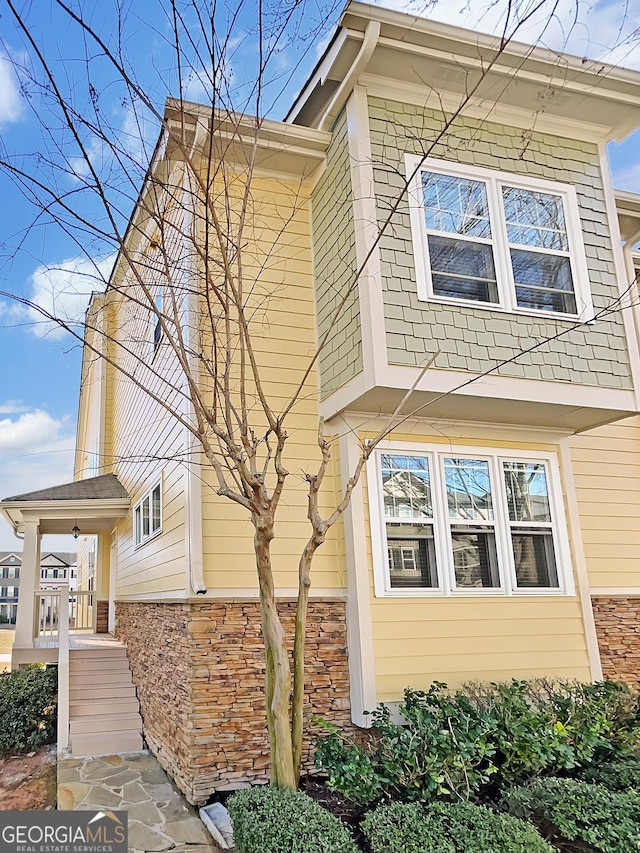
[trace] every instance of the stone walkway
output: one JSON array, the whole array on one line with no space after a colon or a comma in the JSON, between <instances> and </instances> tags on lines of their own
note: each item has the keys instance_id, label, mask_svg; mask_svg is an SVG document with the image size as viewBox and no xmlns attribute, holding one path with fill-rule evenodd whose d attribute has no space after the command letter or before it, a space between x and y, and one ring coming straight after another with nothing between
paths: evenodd
<instances>
[{"instance_id":1,"label":"stone walkway","mask_svg":"<svg viewBox=\"0 0 640 853\"><path fill-rule=\"evenodd\" d=\"M128 815L129 853L153 853L161 851L172 851L176 853L220 853L195 811L171 782L154 757L146 752L95 758L74 758L58 757L58 809L69 810L79 809L90 810L126 810Z\"/></svg>"}]
</instances>

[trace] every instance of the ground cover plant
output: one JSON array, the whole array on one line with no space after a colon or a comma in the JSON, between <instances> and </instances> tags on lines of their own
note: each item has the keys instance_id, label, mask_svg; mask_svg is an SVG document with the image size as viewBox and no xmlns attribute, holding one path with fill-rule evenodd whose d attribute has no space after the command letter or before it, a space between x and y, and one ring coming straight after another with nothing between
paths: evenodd
<instances>
[{"instance_id":1,"label":"ground cover plant","mask_svg":"<svg viewBox=\"0 0 640 853\"><path fill-rule=\"evenodd\" d=\"M372 853L388 853L395 850L404 853L553 853L553 848L543 839L532 825L509 815L496 813L485 807L466 803L437 803L426 807L417 803L382 805L367 815L362 824L363 831L369 842Z\"/></svg>"},{"instance_id":2,"label":"ground cover plant","mask_svg":"<svg viewBox=\"0 0 640 853\"><path fill-rule=\"evenodd\" d=\"M566 840L589 844L592 849L606 853L637 853L640 846L640 796L635 792L623 793L610 791L601 786L570 779L547 778L534 780L526 785L507 790L500 801L510 814L530 821L535 824L543 835L563 847Z\"/></svg>"},{"instance_id":3,"label":"ground cover plant","mask_svg":"<svg viewBox=\"0 0 640 853\"><path fill-rule=\"evenodd\" d=\"M57 720L56 709L57 671L55 667L43 667L35 665L24 669L0 674L0 755L8 755L36 750L55 741Z\"/></svg>"}]
</instances>

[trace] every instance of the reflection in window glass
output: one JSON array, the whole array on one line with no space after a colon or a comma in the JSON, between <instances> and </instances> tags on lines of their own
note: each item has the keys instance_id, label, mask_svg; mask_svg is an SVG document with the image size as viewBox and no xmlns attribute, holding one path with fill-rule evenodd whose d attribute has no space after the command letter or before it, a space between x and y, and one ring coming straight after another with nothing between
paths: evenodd
<instances>
[{"instance_id":1,"label":"reflection in window glass","mask_svg":"<svg viewBox=\"0 0 640 853\"><path fill-rule=\"evenodd\" d=\"M493 510L489 472L489 464L487 460L444 458L445 479L447 491L449 518L462 521L493 520Z\"/></svg>"},{"instance_id":2,"label":"reflection in window glass","mask_svg":"<svg viewBox=\"0 0 640 853\"><path fill-rule=\"evenodd\" d=\"M503 186L502 193L509 243L568 252L568 243L563 205L561 197L552 194L518 188Z\"/></svg>"},{"instance_id":3,"label":"reflection in window glass","mask_svg":"<svg viewBox=\"0 0 640 853\"><path fill-rule=\"evenodd\" d=\"M432 506L428 460L423 457L409 456L383 455L381 462L385 518L430 518L432 514Z\"/></svg>"},{"instance_id":4,"label":"reflection in window glass","mask_svg":"<svg viewBox=\"0 0 640 853\"><path fill-rule=\"evenodd\" d=\"M452 527L452 544L456 587L463 588L477 588L496 587L500 585L498 569L495 536L493 529L487 529Z\"/></svg>"}]
</instances>

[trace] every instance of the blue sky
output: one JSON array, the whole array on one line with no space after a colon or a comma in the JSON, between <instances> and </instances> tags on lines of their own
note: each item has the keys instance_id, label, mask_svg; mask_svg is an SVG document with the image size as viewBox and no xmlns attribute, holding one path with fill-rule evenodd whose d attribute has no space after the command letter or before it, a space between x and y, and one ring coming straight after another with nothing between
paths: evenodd
<instances>
[{"instance_id":1,"label":"blue sky","mask_svg":"<svg viewBox=\"0 0 640 853\"><path fill-rule=\"evenodd\" d=\"M0 497L71 480L81 353L79 343L70 335L48 325L20 306L0 298ZM53 305L70 316L81 316L88 292L96 286L87 256L108 269L110 246L96 241L86 245L84 258L77 244L35 211L15 185L0 170L0 290L21 294L48 307ZM534 17L519 34L518 40L533 41L540 37L544 45L640 69L640 12L624 0L580 0L578 20L570 24L575 0L559 0L552 25L545 28ZM43 131L33 112L43 110L35 94L25 98L8 57L17 65L28 64L24 41L5 8L0 8L2 25L0 41L0 158L47 149L46 129L55 137L54 119ZM160 0L128 0L126 29L131 66L160 110L166 95L176 92L175 62L167 44L170 31ZM307 2L302 20L286 34L287 44L272 57L274 84L267 94L273 117L282 117L304 75L311 69L327 40L326 5ZM86 66L77 61L82 48L76 31L56 13L54 0L28 2L30 31L71 87L86 89ZM91 67L92 80L99 90L100 104L132 155L144 162L155 142L156 130L151 121L142 128L142 139L132 124L132 112L122 93L97 61ZM474 0L426 0L421 4L384 3L404 11L428 10L428 15L445 22L489 32L497 30L505 3ZM249 91L255 65L250 2L238 15L229 45L229 64L236 100ZM615 187L640 193L640 135L639 131L622 144L609 146ZM85 0L81 5L109 44L116 43L111 0ZM198 101L207 92L207 70L195 62L198 72L186 71L182 83L187 96ZM7 524L0 519L0 550L19 547ZM69 548L72 542L58 537L46 543L46 547ZM335 23L339 6L329 9L329 19ZM126 197L120 198L123 213L131 206ZM221 14L231 16L234 10L229 4ZM133 199L133 186L126 193ZM221 32L228 21L220 21Z\"/></svg>"}]
</instances>

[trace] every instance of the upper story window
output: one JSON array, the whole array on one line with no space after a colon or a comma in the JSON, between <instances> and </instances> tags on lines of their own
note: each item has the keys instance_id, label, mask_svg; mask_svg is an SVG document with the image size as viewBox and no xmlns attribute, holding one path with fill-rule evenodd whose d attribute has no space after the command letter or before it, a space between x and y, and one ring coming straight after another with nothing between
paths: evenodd
<instances>
[{"instance_id":1,"label":"upper story window","mask_svg":"<svg viewBox=\"0 0 640 853\"><path fill-rule=\"evenodd\" d=\"M396 449L376 453L369 470L371 516L377 595L564 593L571 591L568 551L555 459L536 455L514 458L491 451L465 448L453 452L435 448Z\"/></svg>"},{"instance_id":2,"label":"upper story window","mask_svg":"<svg viewBox=\"0 0 640 853\"><path fill-rule=\"evenodd\" d=\"M519 312L571 317L590 316L592 309L576 196L573 187L535 178L529 178L441 161L427 160L417 172L411 197L411 212L419 298ZM411 175L419 161L415 156L407 155L407 169Z\"/></svg>"},{"instance_id":3,"label":"upper story window","mask_svg":"<svg viewBox=\"0 0 640 853\"><path fill-rule=\"evenodd\" d=\"M164 299L162 285L157 290L154 302L156 311L154 315L156 319L153 335L153 339L154 355L157 350L161 342L163 333L161 321L159 316L163 311Z\"/></svg>"},{"instance_id":4,"label":"upper story window","mask_svg":"<svg viewBox=\"0 0 640 853\"><path fill-rule=\"evenodd\" d=\"M146 492L142 498L134 507L133 513L134 525L134 545L138 547L162 532L162 495L161 482L157 482Z\"/></svg>"}]
</instances>

